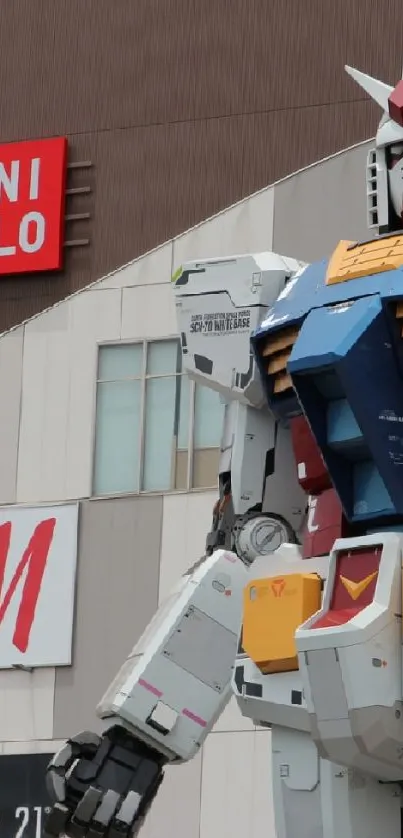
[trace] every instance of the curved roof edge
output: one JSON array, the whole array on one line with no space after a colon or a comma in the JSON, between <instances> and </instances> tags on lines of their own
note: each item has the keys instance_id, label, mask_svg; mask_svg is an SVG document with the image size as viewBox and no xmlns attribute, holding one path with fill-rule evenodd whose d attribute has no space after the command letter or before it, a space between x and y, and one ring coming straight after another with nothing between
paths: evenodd
<instances>
[{"instance_id":1,"label":"curved roof edge","mask_svg":"<svg viewBox=\"0 0 403 838\"><path fill-rule=\"evenodd\" d=\"M373 137L343 149L333 154L318 160L289 174L278 180L250 194L236 202L229 205L212 216L208 217L192 227L173 237L172 241L175 241L200 227L230 210L245 203L249 200L301 174L340 156L375 141ZM126 264L131 265L148 254L145 254ZM165 242L147 253L154 252L169 242ZM115 274L120 268L111 272L108 276ZM97 279L95 282L101 281Z\"/></svg>"},{"instance_id":2,"label":"curved roof edge","mask_svg":"<svg viewBox=\"0 0 403 838\"><path fill-rule=\"evenodd\" d=\"M43 315L100 283L161 249L171 242L176 241L214 219L219 217L232 209L245 203L251 199L307 171L356 149L375 141L374 138L369 138L316 161L250 194L236 202L226 207L218 212L170 239L167 240L126 263L123 264L59 301L15 325L0 334L0 339L4 336L22 327Z\"/></svg>"}]
</instances>

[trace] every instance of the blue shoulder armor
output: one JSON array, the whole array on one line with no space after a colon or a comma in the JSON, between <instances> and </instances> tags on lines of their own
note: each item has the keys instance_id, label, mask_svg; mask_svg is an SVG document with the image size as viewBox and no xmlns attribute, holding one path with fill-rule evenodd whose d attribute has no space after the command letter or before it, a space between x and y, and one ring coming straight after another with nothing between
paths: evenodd
<instances>
[{"instance_id":1,"label":"blue shoulder armor","mask_svg":"<svg viewBox=\"0 0 403 838\"><path fill-rule=\"evenodd\" d=\"M312 264L292 278L252 339L269 406L281 419L289 419L303 411L308 420L348 519L353 522L395 518L403 515L403 304L400 311L398 300L403 298L403 270L379 258L382 244L360 246L365 258L362 262L348 254L348 243L342 243L342 260L337 250L331 260ZM366 266L373 272L365 273Z\"/></svg>"}]
</instances>

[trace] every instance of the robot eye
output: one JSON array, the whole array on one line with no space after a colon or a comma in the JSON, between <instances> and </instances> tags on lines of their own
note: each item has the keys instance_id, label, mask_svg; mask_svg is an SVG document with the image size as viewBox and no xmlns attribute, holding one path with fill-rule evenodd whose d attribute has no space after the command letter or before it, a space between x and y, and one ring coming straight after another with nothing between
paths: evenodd
<instances>
[{"instance_id":1,"label":"robot eye","mask_svg":"<svg viewBox=\"0 0 403 838\"><path fill-rule=\"evenodd\" d=\"M403 143L398 143L400 144L393 145L389 147L388 152L387 158L388 162L388 168L389 170L393 169L396 164L402 159L403 155Z\"/></svg>"}]
</instances>

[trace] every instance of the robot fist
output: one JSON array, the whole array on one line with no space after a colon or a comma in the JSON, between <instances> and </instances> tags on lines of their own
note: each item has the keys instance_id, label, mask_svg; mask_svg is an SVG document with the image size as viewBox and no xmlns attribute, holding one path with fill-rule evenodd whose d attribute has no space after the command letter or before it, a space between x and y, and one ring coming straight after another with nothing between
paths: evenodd
<instances>
[{"instance_id":1,"label":"robot fist","mask_svg":"<svg viewBox=\"0 0 403 838\"><path fill-rule=\"evenodd\" d=\"M69 740L49 764L46 777L48 790L54 803L45 825L45 834L51 838L58 838L63 835L73 838L130 838L137 835L162 781L165 758L120 726L113 726L101 736L85 732Z\"/></svg>"}]
</instances>

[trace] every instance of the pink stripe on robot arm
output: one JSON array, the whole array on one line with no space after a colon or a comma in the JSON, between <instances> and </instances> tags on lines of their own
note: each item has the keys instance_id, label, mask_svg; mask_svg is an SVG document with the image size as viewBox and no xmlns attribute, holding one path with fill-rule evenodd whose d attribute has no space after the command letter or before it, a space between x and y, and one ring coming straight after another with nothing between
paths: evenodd
<instances>
[{"instance_id":1,"label":"pink stripe on robot arm","mask_svg":"<svg viewBox=\"0 0 403 838\"><path fill-rule=\"evenodd\" d=\"M193 713L189 710L185 708L185 709L182 710L182 714L194 722L202 727L206 727L207 726L207 722L197 715Z\"/></svg>"},{"instance_id":2,"label":"pink stripe on robot arm","mask_svg":"<svg viewBox=\"0 0 403 838\"><path fill-rule=\"evenodd\" d=\"M236 563L236 557L229 555L231 554L225 553L224 558L228 561L232 563Z\"/></svg>"},{"instance_id":3,"label":"pink stripe on robot arm","mask_svg":"<svg viewBox=\"0 0 403 838\"><path fill-rule=\"evenodd\" d=\"M140 678L138 684L159 698L163 695L163 693L155 687L146 681Z\"/></svg>"}]
</instances>

